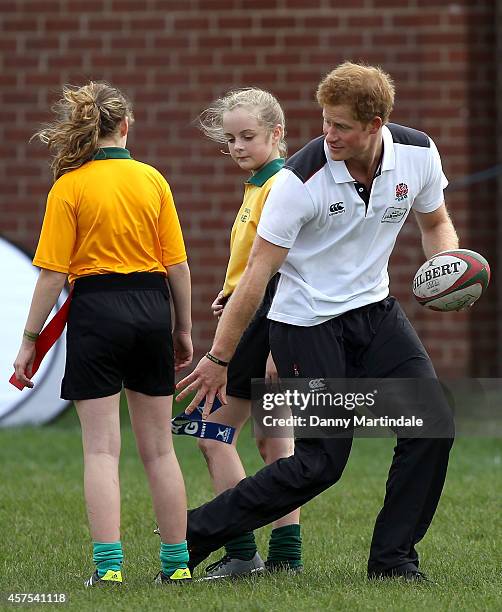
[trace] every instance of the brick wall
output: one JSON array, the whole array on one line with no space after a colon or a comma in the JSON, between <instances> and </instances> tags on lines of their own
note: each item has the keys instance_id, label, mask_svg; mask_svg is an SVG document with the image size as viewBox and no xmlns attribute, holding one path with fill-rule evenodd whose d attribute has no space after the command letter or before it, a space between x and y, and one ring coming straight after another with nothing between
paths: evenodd
<instances>
[{"instance_id":1,"label":"brick wall","mask_svg":"<svg viewBox=\"0 0 502 612\"><path fill-rule=\"evenodd\" d=\"M490 0L446 2L442 0L326 0L315 2L308 0L142 0L0 0L1 30L0 113L1 201L0 234L25 247L33 249L42 219L45 197L50 184L46 150L28 139L39 123L49 118L48 109L61 82L82 83L89 79L105 79L124 89L135 104L136 123L128 144L135 157L159 167L171 183L184 229L193 275L195 342L199 352L207 348L215 328L208 309L223 280L229 230L241 198L243 176L214 144L203 140L192 121L212 98L232 87L254 85L272 89L286 109L290 153L321 132L321 120L312 95L321 76L345 58L380 64L394 76L397 84L397 102L393 120L427 131L437 141L453 190L448 195L449 206L465 246L481 251L496 265L495 180L460 187L460 178L496 164L495 122L495 6ZM497 294L495 286L469 314L431 314L415 304L410 296L410 281L423 258L414 221L409 221L402 233L391 264L392 291L400 297L442 374L496 375L496 322Z\"/></svg>"}]
</instances>

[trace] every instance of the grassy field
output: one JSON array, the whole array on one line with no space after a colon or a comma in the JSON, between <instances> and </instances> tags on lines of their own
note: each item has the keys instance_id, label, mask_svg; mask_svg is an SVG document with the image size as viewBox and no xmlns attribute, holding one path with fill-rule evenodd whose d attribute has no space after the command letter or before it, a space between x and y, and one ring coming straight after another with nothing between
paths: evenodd
<instances>
[{"instance_id":1,"label":"grassy field","mask_svg":"<svg viewBox=\"0 0 502 612\"><path fill-rule=\"evenodd\" d=\"M0 611L16 607L6 601L7 593L66 593L69 601L62 609L89 610L216 610L279 611L317 608L331 610L500 610L502 606L501 564L502 560L502 439L460 439L454 446L448 480L439 511L425 541L420 546L423 569L437 584L417 585L385 582L367 583L365 567L373 523L383 497L385 477L392 452L392 440L357 439L342 481L303 509L303 531L305 572L299 576L269 576L247 581L214 584L194 583L184 588L159 588L150 583L158 568L158 538L152 534L154 521L146 483L127 421L123 423L123 445L121 467L123 541L126 558L124 568L126 582L122 588L85 590L82 581L92 573L91 550L83 501L80 432L72 410L48 428L0 431L0 468L1 482L0 513ZM183 437L177 439L177 450L187 482L189 505L193 507L212 497L207 471L193 440ZM257 470L261 464L251 436L243 433L240 446L249 473ZM260 550L265 557L269 527L256 532ZM43 608L62 607L44 603Z\"/></svg>"}]
</instances>

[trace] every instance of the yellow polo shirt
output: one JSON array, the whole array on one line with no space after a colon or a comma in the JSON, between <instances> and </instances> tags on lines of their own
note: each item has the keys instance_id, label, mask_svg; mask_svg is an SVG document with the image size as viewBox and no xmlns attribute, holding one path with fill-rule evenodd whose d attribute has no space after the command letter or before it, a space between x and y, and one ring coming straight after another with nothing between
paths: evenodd
<instances>
[{"instance_id":1,"label":"yellow polo shirt","mask_svg":"<svg viewBox=\"0 0 502 612\"><path fill-rule=\"evenodd\" d=\"M271 161L263 167L246 182L243 201L232 228L230 244L230 255L223 290L225 296L229 297L235 289L246 267L263 208L278 171L283 167L285 160L281 158Z\"/></svg>"},{"instance_id":2,"label":"yellow polo shirt","mask_svg":"<svg viewBox=\"0 0 502 612\"><path fill-rule=\"evenodd\" d=\"M39 267L68 274L70 283L82 276L111 273L158 272L166 274L166 267L183 262L187 259L181 230L170 187L164 178L155 168L132 159L127 149L116 147L100 148L94 159L80 167L61 176L54 184L49 193L40 237L33 264Z\"/></svg>"}]
</instances>

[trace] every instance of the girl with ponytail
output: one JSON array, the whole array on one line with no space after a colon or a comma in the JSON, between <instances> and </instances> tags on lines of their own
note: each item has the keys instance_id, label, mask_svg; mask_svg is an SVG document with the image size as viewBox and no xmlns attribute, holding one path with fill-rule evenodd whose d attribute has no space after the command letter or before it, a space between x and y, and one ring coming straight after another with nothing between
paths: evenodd
<instances>
[{"instance_id":1,"label":"girl with ponytail","mask_svg":"<svg viewBox=\"0 0 502 612\"><path fill-rule=\"evenodd\" d=\"M125 145L133 119L131 104L119 90L106 83L91 82L81 87L64 86L62 99L54 106L55 120L35 134L54 154L51 165L55 183L49 193L40 237L33 264L41 268L20 349L14 365L17 380L30 388L37 338L66 281L74 287L68 317L66 365L60 397L74 401L82 428L84 459L84 490L93 545L93 560L97 568L85 586L121 584L123 555L120 533L120 495L118 470L120 449L119 398L124 386L137 446L147 474L162 541L160 553L161 569L155 580L160 583L180 583L190 580L186 539L186 498L184 484L171 439L171 417L175 370L187 366L192 360L190 288L190 277L182 234L169 184L156 169L133 159ZM175 319L171 326L170 296L173 302Z\"/></svg>"}]
</instances>

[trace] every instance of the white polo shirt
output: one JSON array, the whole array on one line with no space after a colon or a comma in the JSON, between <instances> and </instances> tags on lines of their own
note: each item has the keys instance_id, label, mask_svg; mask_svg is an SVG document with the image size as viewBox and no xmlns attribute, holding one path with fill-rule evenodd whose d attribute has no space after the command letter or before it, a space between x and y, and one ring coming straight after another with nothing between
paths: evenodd
<instances>
[{"instance_id":1,"label":"white polo shirt","mask_svg":"<svg viewBox=\"0 0 502 612\"><path fill-rule=\"evenodd\" d=\"M257 230L258 234L270 243L290 249L280 270L281 276L268 317L273 320L301 326L314 326L350 310L384 299L389 292L388 261L398 235L412 207L417 211L425 213L435 211L444 202L443 189L449 184L443 173L439 154L433 141L424 133L396 124L388 124L382 128L383 154L381 165L374 179L370 193L350 175L344 161L332 161L323 136L312 141L291 157L279 173L266 201Z\"/></svg>"}]
</instances>

